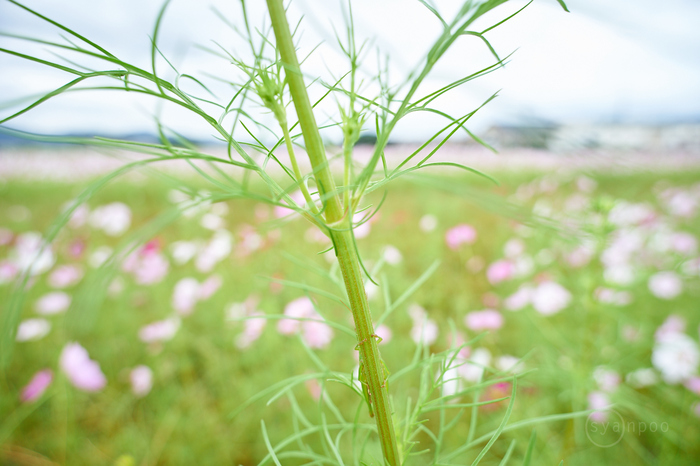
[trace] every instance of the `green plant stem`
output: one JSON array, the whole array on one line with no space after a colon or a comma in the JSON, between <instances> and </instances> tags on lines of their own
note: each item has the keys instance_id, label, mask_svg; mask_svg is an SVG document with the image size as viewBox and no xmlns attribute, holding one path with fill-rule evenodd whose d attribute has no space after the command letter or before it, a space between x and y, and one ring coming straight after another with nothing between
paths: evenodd
<instances>
[{"instance_id":1,"label":"green plant stem","mask_svg":"<svg viewBox=\"0 0 700 466\"><path fill-rule=\"evenodd\" d=\"M363 277L352 235L350 215L345 215L329 166L322 140L318 129L299 64L282 0L267 0L267 5L289 88L299 121L310 161L313 168L318 189L324 204L324 212L327 224L335 226L330 231L346 288L355 325L359 349L365 372L365 382L370 394L384 457L387 464L397 466L400 462L390 403L385 382L384 370L374 333L373 324L365 290Z\"/></svg>"},{"instance_id":2,"label":"green plant stem","mask_svg":"<svg viewBox=\"0 0 700 466\"><path fill-rule=\"evenodd\" d=\"M302 193L310 210L315 214L319 213L317 208L309 193L297 162L294 151L292 142L286 122L287 121L280 121L280 125L283 131L286 146L295 176L296 180L299 184Z\"/></svg>"}]
</instances>

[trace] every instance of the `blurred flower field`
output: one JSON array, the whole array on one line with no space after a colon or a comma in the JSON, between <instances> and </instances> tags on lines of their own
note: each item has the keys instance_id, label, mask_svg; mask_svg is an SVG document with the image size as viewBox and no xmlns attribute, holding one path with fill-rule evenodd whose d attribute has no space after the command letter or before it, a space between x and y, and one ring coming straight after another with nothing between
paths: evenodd
<instances>
[{"instance_id":1,"label":"blurred flower field","mask_svg":"<svg viewBox=\"0 0 700 466\"><path fill-rule=\"evenodd\" d=\"M81 192L85 183L6 181L0 186L0 302L10 303L17 278L29 273L13 355L2 377L0 396L0 464L257 464L268 454L259 419L263 419L272 444L298 429L290 413L299 410L312 418L332 406L327 416L368 417L361 396L341 385L312 375L327 369L357 375L359 359L343 291L328 239L289 210L250 201L199 202L208 197L194 182L176 187L157 177L112 183L76 209L47 249L41 246L54 221ZM503 173L498 186L471 178L427 181L399 184L389 193L378 214L355 230L358 247L376 284L366 283L377 324L397 417L403 417L405 404L415 401L417 373L393 381L422 343L429 354L457 349L441 389L462 413L444 447L454 448L494 430L503 419L512 387L508 377L520 373L510 424L522 424L504 432L480 464L500 464L505 455L521 459L534 444L533 464L697 464L700 459L700 172L662 174ZM587 410L581 417L527 424L528 419ZM302 374L301 380L266 406L283 380ZM437 410L423 414L426 424L443 422ZM457 464L472 464L473 450L452 459ZM458 408L462 402L501 400L474 408ZM292 457L283 464L312 464ZM484 380L502 380L470 391ZM418 455L408 464L425 464Z\"/></svg>"}]
</instances>

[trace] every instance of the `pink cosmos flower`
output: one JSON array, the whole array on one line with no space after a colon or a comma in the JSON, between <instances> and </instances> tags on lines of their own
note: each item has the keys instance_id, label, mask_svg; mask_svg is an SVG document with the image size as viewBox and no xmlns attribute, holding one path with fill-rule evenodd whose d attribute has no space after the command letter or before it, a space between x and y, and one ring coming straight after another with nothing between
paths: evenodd
<instances>
[{"instance_id":1,"label":"pink cosmos flower","mask_svg":"<svg viewBox=\"0 0 700 466\"><path fill-rule=\"evenodd\" d=\"M501 282L512 278L515 273L516 269L515 264L508 260L498 260L489 266L486 273L488 281L493 285L495 285Z\"/></svg>"},{"instance_id":2,"label":"pink cosmos flower","mask_svg":"<svg viewBox=\"0 0 700 466\"><path fill-rule=\"evenodd\" d=\"M208 299L222 286L223 282L221 276L215 274L208 277L205 281L201 283L199 290L199 300L204 300Z\"/></svg>"},{"instance_id":3,"label":"pink cosmos flower","mask_svg":"<svg viewBox=\"0 0 700 466\"><path fill-rule=\"evenodd\" d=\"M283 334L289 335L301 331L303 339L308 346L314 348L325 348L332 340L334 333L331 327L322 322L312 321L301 321L296 319L308 319L323 320L322 316L317 313L311 300L307 297L303 297L290 302L285 308L284 314L295 319L282 319L278 323L278 331Z\"/></svg>"},{"instance_id":4,"label":"pink cosmos flower","mask_svg":"<svg viewBox=\"0 0 700 466\"><path fill-rule=\"evenodd\" d=\"M44 240L40 234L35 232L26 232L17 236L14 249L11 253L11 258L14 263L19 269L24 271L28 270L32 276L41 274L49 270L54 265L56 257L51 247L44 244Z\"/></svg>"},{"instance_id":5,"label":"pink cosmos flower","mask_svg":"<svg viewBox=\"0 0 700 466\"><path fill-rule=\"evenodd\" d=\"M520 310L529 304L530 304L532 295L534 290L531 285L523 285L513 294L504 300L504 304L506 309L512 311L516 311Z\"/></svg>"},{"instance_id":6,"label":"pink cosmos flower","mask_svg":"<svg viewBox=\"0 0 700 466\"><path fill-rule=\"evenodd\" d=\"M680 295L683 289L683 284L681 278L675 272L669 271L665 271L654 274L648 281L648 286L652 294L658 298L666 300L670 300Z\"/></svg>"},{"instance_id":7,"label":"pink cosmos flower","mask_svg":"<svg viewBox=\"0 0 700 466\"><path fill-rule=\"evenodd\" d=\"M130 372L129 377L132 389L132 391L136 397L142 397L146 395L151 391L153 382L153 372L148 366L140 365L133 368Z\"/></svg>"},{"instance_id":8,"label":"pink cosmos flower","mask_svg":"<svg viewBox=\"0 0 700 466\"><path fill-rule=\"evenodd\" d=\"M191 277L186 277L177 282L174 288L172 299L172 306L179 315L185 316L191 314L200 296L200 285L196 279Z\"/></svg>"},{"instance_id":9,"label":"pink cosmos flower","mask_svg":"<svg viewBox=\"0 0 700 466\"><path fill-rule=\"evenodd\" d=\"M226 258L231 254L233 243L233 239L231 234L224 230L217 230L211 239L198 253L195 259L195 265L198 271L205 273L209 272L220 262Z\"/></svg>"},{"instance_id":10,"label":"pink cosmos flower","mask_svg":"<svg viewBox=\"0 0 700 466\"><path fill-rule=\"evenodd\" d=\"M53 372L49 369L44 369L35 374L27 385L23 388L19 399L24 403L32 402L40 398L51 383L53 379Z\"/></svg>"},{"instance_id":11,"label":"pink cosmos flower","mask_svg":"<svg viewBox=\"0 0 700 466\"><path fill-rule=\"evenodd\" d=\"M546 281L539 284L533 293L532 300L532 304L536 311L546 316L558 313L570 304L572 297L571 293L562 286L555 282L551 281Z\"/></svg>"},{"instance_id":12,"label":"pink cosmos flower","mask_svg":"<svg viewBox=\"0 0 700 466\"><path fill-rule=\"evenodd\" d=\"M376 335L380 337L382 341L379 341L379 344L385 344L390 342L392 338L393 334L392 330L387 326L385 324L381 324L381 325L375 328Z\"/></svg>"},{"instance_id":13,"label":"pink cosmos flower","mask_svg":"<svg viewBox=\"0 0 700 466\"><path fill-rule=\"evenodd\" d=\"M491 309L486 309L481 311L470 312L465 318L465 325L470 329L474 331L491 330L497 330L503 326L504 320L502 316L498 311Z\"/></svg>"},{"instance_id":14,"label":"pink cosmos flower","mask_svg":"<svg viewBox=\"0 0 700 466\"><path fill-rule=\"evenodd\" d=\"M251 318L244 321L244 331L237 338L235 343L238 348L243 349L248 347L260 337L267 323L267 319L263 318ZM251 316L264 316L264 313L259 311L255 311L249 314Z\"/></svg>"},{"instance_id":15,"label":"pink cosmos flower","mask_svg":"<svg viewBox=\"0 0 700 466\"><path fill-rule=\"evenodd\" d=\"M98 207L90 214L89 221L92 227L103 231L110 236L118 236L124 233L130 227L132 214L130 208L126 205L120 202L116 202Z\"/></svg>"},{"instance_id":16,"label":"pink cosmos flower","mask_svg":"<svg viewBox=\"0 0 700 466\"><path fill-rule=\"evenodd\" d=\"M88 353L79 343L71 342L66 345L61 353L59 363L61 368L68 378L71 383L77 388L84 391L92 392L101 390L106 384L106 379L100 368L98 363L90 359Z\"/></svg>"},{"instance_id":17,"label":"pink cosmos flower","mask_svg":"<svg viewBox=\"0 0 700 466\"><path fill-rule=\"evenodd\" d=\"M697 376L693 376L686 380L684 384L687 389L693 392L697 395L700 395L700 377L696 375Z\"/></svg>"},{"instance_id":18,"label":"pink cosmos flower","mask_svg":"<svg viewBox=\"0 0 700 466\"><path fill-rule=\"evenodd\" d=\"M696 254L698 247L698 242L697 238L693 235L689 233L683 232L674 233L671 237L671 248L675 251L686 256Z\"/></svg>"},{"instance_id":19,"label":"pink cosmos flower","mask_svg":"<svg viewBox=\"0 0 700 466\"><path fill-rule=\"evenodd\" d=\"M180 319L176 317L172 317L161 321L154 322L141 328L139 332L139 338L146 343L150 343L170 340L175 336L181 324Z\"/></svg>"},{"instance_id":20,"label":"pink cosmos flower","mask_svg":"<svg viewBox=\"0 0 700 466\"><path fill-rule=\"evenodd\" d=\"M468 360L465 364L460 365L457 369L461 377L470 382L479 382L482 378L486 367L490 364L492 357L491 353L485 348L476 348L471 354Z\"/></svg>"},{"instance_id":21,"label":"pink cosmos flower","mask_svg":"<svg viewBox=\"0 0 700 466\"><path fill-rule=\"evenodd\" d=\"M603 392L598 391L588 394L588 408L595 411L590 415L590 419L596 422L605 422L608 418L607 410L611 407L612 404L608 395Z\"/></svg>"},{"instance_id":22,"label":"pink cosmos flower","mask_svg":"<svg viewBox=\"0 0 700 466\"><path fill-rule=\"evenodd\" d=\"M410 335L413 341L417 344L421 343L426 346L432 345L437 339L439 331L438 327L434 320L427 318L427 312L422 307L416 304L414 304L409 307L408 312L413 322L413 326L410 332Z\"/></svg>"},{"instance_id":23,"label":"pink cosmos flower","mask_svg":"<svg viewBox=\"0 0 700 466\"><path fill-rule=\"evenodd\" d=\"M42 296L35 304L35 309L37 313L44 315L52 315L65 312L69 307L71 303L71 297L67 294L63 292L51 292Z\"/></svg>"},{"instance_id":24,"label":"pink cosmos flower","mask_svg":"<svg viewBox=\"0 0 700 466\"><path fill-rule=\"evenodd\" d=\"M593 373L593 378L598 385L601 391L610 393L615 391L621 382L621 376L616 372L611 370L604 367L596 367Z\"/></svg>"},{"instance_id":25,"label":"pink cosmos flower","mask_svg":"<svg viewBox=\"0 0 700 466\"><path fill-rule=\"evenodd\" d=\"M150 285L160 282L167 275L169 268L169 263L163 254L160 253L160 248L156 241L151 241L138 250L130 254L124 261L122 267L124 271L133 273L136 283L143 285Z\"/></svg>"},{"instance_id":26,"label":"pink cosmos flower","mask_svg":"<svg viewBox=\"0 0 700 466\"><path fill-rule=\"evenodd\" d=\"M696 374L700 363L700 349L695 341L683 333L676 333L658 342L654 347L652 354L652 363L656 369L660 371L665 382L671 384L677 384L686 381Z\"/></svg>"},{"instance_id":27,"label":"pink cosmos flower","mask_svg":"<svg viewBox=\"0 0 700 466\"><path fill-rule=\"evenodd\" d=\"M364 213L358 213L353 216L353 233L356 239L361 239L366 237L370 234L371 230L371 223L373 223L374 218L366 221L366 215L368 214Z\"/></svg>"},{"instance_id":28,"label":"pink cosmos flower","mask_svg":"<svg viewBox=\"0 0 700 466\"><path fill-rule=\"evenodd\" d=\"M661 326L656 331L654 337L657 342L661 342L666 340L673 339L675 335L684 333L686 328L686 322L684 318L678 315L673 314L668 316Z\"/></svg>"},{"instance_id":29,"label":"pink cosmos flower","mask_svg":"<svg viewBox=\"0 0 700 466\"><path fill-rule=\"evenodd\" d=\"M322 392L322 387L316 378L305 381L305 385L309 393L313 399L317 401L320 399Z\"/></svg>"},{"instance_id":30,"label":"pink cosmos flower","mask_svg":"<svg viewBox=\"0 0 700 466\"><path fill-rule=\"evenodd\" d=\"M20 342L40 340L50 332L51 326L50 322L42 318L35 318L22 321L17 329L16 340Z\"/></svg>"},{"instance_id":31,"label":"pink cosmos flower","mask_svg":"<svg viewBox=\"0 0 700 466\"><path fill-rule=\"evenodd\" d=\"M421 217L419 223L419 227L423 232L428 233L433 231L436 229L438 222L437 218L433 215L428 214Z\"/></svg>"},{"instance_id":32,"label":"pink cosmos flower","mask_svg":"<svg viewBox=\"0 0 700 466\"><path fill-rule=\"evenodd\" d=\"M617 291L609 288L599 287L594 292L595 297L599 302L604 303L611 304L619 306L624 306L630 304L632 301L632 297L631 293L624 291Z\"/></svg>"},{"instance_id":33,"label":"pink cosmos flower","mask_svg":"<svg viewBox=\"0 0 700 466\"><path fill-rule=\"evenodd\" d=\"M477 236L477 232L471 225L465 224L460 224L448 230L445 235L445 240L449 249L456 250L463 244L473 244L476 240Z\"/></svg>"},{"instance_id":34,"label":"pink cosmos flower","mask_svg":"<svg viewBox=\"0 0 700 466\"><path fill-rule=\"evenodd\" d=\"M83 268L77 265L62 265L53 270L49 276L48 280L49 284L52 288L65 288L76 284L83 278Z\"/></svg>"},{"instance_id":35,"label":"pink cosmos flower","mask_svg":"<svg viewBox=\"0 0 700 466\"><path fill-rule=\"evenodd\" d=\"M13 281L19 272L19 268L12 262L5 260L0 262L0 284L8 283Z\"/></svg>"}]
</instances>

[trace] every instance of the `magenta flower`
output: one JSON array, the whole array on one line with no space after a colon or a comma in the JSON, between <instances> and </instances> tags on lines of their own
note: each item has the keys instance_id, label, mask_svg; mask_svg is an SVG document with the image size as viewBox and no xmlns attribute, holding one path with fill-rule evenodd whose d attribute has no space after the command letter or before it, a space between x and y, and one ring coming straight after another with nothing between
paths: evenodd
<instances>
[{"instance_id":1,"label":"magenta flower","mask_svg":"<svg viewBox=\"0 0 700 466\"><path fill-rule=\"evenodd\" d=\"M498 260L489 266L486 273L488 281L493 285L495 285L501 282L512 278L516 270L515 265L511 261L507 260Z\"/></svg>"},{"instance_id":2,"label":"magenta flower","mask_svg":"<svg viewBox=\"0 0 700 466\"><path fill-rule=\"evenodd\" d=\"M477 236L477 232L471 225L465 224L460 224L448 230L445 235L445 240L449 249L456 250L463 244L473 244L476 240Z\"/></svg>"},{"instance_id":3,"label":"magenta flower","mask_svg":"<svg viewBox=\"0 0 700 466\"><path fill-rule=\"evenodd\" d=\"M140 365L131 370L129 375L132 391L136 397L142 397L146 395L151 391L153 382L153 372L148 366Z\"/></svg>"},{"instance_id":4,"label":"magenta flower","mask_svg":"<svg viewBox=\"0 0 700 466\"><path fill-rule=\"evenodd\" d=\"M502 316L498 311L491 309L486 309L481 311L470 312L465 318L465 325L470 329L474 331L491 330L497 330L503 326L504 320Z\"/></svg>"},{"instance_id":5,"label":"magenta flower","mask_svg":"<svg viewBox=\"0 0 700 466\"><path fill-rule=\"evenodd\" d=\"M53 378L53 372L49 369L45 369L36 373L29 382L22 390L20 400L25 403L34 401L41 397L41 396L52 382Z\"/></svg>"},{"instance_id":6,"label":"magenta flower","mask_svg":"<svg viewBox=\"0 0 700 466\"><path fill-rule=\"evenodd\" d=\"M61 368L68 378L71 383L78 389L89 392L100 391L106 384L106 378L102 372L98 363L90 359L87 351L78 343L73 342L67 344L64 348L61 354L59 363Z\"/></svg>"}]
</instances>

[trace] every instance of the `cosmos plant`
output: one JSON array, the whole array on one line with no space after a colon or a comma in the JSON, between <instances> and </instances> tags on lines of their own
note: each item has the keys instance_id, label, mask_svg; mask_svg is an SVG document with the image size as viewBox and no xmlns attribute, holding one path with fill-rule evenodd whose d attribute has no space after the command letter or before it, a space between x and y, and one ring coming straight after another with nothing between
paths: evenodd
<instances>
[{"instance_id":1,"label":"cosmos plant","mask_svg":"<svg viewBox=\"0 0 700 466\"><path fill-rule=\"evenodd\" d=\"M70 81L0 121L6 123L62 93L86 90L122 91L151 97L188 111L205 122L228 148L225 159L208 154L159 124L160 143L152 144L101 138L91 139L65 138L61 141L140 152L149 157L125 166L93 185L64 213L47 236L49 243L78 207L106 182L125 172L161 161L179 159L187 161L212 186L214 194L197 202L213 202L235 199L252 199L296 212L329 238L339 266L345 296L336 299L351 311L360 363L358 386L352 375L326 371L362 398L373 424L357 424L369 435L377 434L385 464L402 465L413 453L415 433L424 430L421 420L423 412L477 406L487 403L449 404L463 393L447 390L467 342L439 355L430 355L420 344L411 367L387 368L378 349L380 338L375 327L406 299L400 297L379 318L371 314L364 283L375 281L359 255L354 233L378 211L371 194L383 192L392 181L430 167L446 166L483 175L458 163L431 162L433 155L458 132L465 132L482 144L465 126L478 108L457 116L447 115L437 104L442 96L501 67L505 63L488 41L488 33L518 14L521 9L484 29L474 30L475 22L508 0L464 1L452 19L444 18L430 0L418 0L443 28L419 64L400 85L391 85L384 69L373 80L380 93L368 97L359 71L368 49L357 43L350 7L347 11L344 37L338 36L338 45L349 62L349 70L334 82L314 81L312 85L325 88L321 100L333 97L339 104L334 126L342 130L341 175L334 177L314 109L319 102L312 101L307 90L309 83L295 49L294 36L282 0L267 0L270 29L254 30L248 21L245 2L241 2L247 40L253 60L246 63L223 48L216 53L238 67L245 81L232 84L230 96L217 99L199 78L177 71L158 48L158 33L168 2L160 10L153 34L150 69L136 66L73 30L17 2L9 2L60 29L69 39L62 43L16 35L11 37L72 55L72 60L45 59L6 48L2 52L71 74ZM425 82L455 42L477 38L493 54L493 64L429 92ZM393 168L388 165L383 153L397 124L409 115L422 113L445 118L444 126ZM474 437L472 424L466 445L450 453L440 452L440 439L449 425L442 423L436 437L435 462L446 462L486 440L473 465L481 460L506 426L516 397L517 375L493 383L510 382L511 391L498 401L510 398L501 425L484 439ZM71 343L60 358L65 372L91 391L104 385L104 375L79 344ZM398 419L398 407L392 405L389 382L414 368L423 371L418 400L408 406L404 418ZM2 366L9 361L22 306L22 293L17 291L2 318ZM271 148L262 143L262 126L244 108L246 101L253 101L275 117L277 141ZM355 144L366 129L373 128L377 138L370 159L362 164L352 156ZM329 431L337 428L340 434L358 427L352 423L311 427L312 432L324 432L333 461L342 462L337 442L332 440ZM476 330L499 328L501 319L493 310L470 316L469 325ZM466 224L451 232L448 241L450 249L473 241L475 232ZM51 379L51 372L39 373L24 396L28 399L38 396ZM130 375L141 394L150 386L150 373L142 368ZM511 265L505 261L488 272L493 283L509 278ZM133 243L114 253L113 259L152 260L146 256L129 256L136 248ZM142 331L141 339L149 340L165 326L176 327L180 321L168 321ZM272 460L279 464L285 442L273 448L262 423L263 433ZM165 62L174 69L178 78L170 81L158 73L156 64ZM302 142L312 170L304 172L295 150ZM295 318L301 321L325 321L321 314L309 309ZM169 221L167 214L145 230L143 238ZM241 126L253 142L243 142L234 137L234 131ZM290 164L283 163L274 152L284 145ZM180 284L182 296L191 294L198 284ZM281 179L270 174L270 165L277 165L284 174ZM417 308L411 318L427 323L424 312ZM189 92L182 87L185 82L199 86L200 93ZM90 321L83 312L76 312L77 326ZM422 326L417 339L425 344L428 326ZM102 63L104 67L94 69L79 63L81 57L91 64ZM432 267L414 284L417 288L436 268ZM82 366L88 367L93 376L81 380ZM155 277L141 276L143 284L159 278L162 268ZM108 233L116 228L108 222L100 227ZM107 283L108 274L94 283ZM100 79L94 88L87 83ZM568 295L559 297L564 306ZM270 389L288 388L289 383ZM327 322L338 329L342 324ZM105 77L113 84L103 85ZM51 139L28 134L36 139Z\"/></svg>"}]
</instances>

